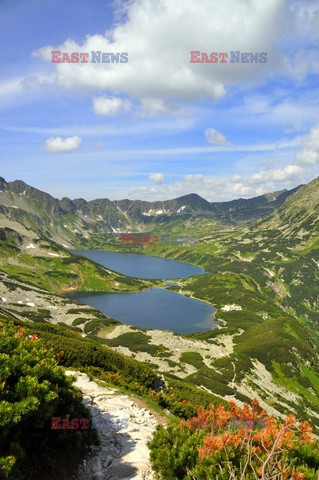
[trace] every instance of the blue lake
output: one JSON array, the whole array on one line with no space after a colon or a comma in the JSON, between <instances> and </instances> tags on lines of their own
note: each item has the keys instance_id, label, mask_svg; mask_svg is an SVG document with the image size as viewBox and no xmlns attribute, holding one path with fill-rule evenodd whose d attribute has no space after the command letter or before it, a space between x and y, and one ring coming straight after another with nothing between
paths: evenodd
<instances>
[{"instance_id":1,"label":"blue lake","mask_svg":"<svg viewBox=\"0 0 319 480\"><path fill-rule=\"evenodd\" d=\"M150 328L173 331L177 333L187 333L205 331L212 329L217 325L213 316L216 311L216 309L208 304L162 288L152 288L141 292L131 293L103 293L95 294L79 292L68 295L78 301L89 305L101 311L108 316L121 322L144 328Z\"/></svg>"},{"instance_id":2,"label":"blue lake","mask_svg":"<svg viewBox=\"0 0 319 480\"><path fill-rule=\"evenodd\" d=\"M203 274L204 270L200 267L178 261L144 255L138 255L122 253L118 253L100 250L71 250L72 253L82 255L110 269L114 270L127 276L149 279L159 279L180 278L184 278L188 276Z\"/></svg>"},{"instance_id":3,"label":"blue lake","mask_svg":"<svg viewBox=\"0 0 319 480\"><path fill-rule=\"evenodd\" d=\"M143 328L151 328L171 331L184 334L194 332L206 331L214 328L217 324L214 319L215 308L208 304L163 288L151 288L140 292L128 293L96 293L74 292L68 296L82 303L87 304L101 311L106 315L121 322ZM149 279L177 279L205 273L202 268L181 262L151 256L119 253L97 250L72 250L73 253L82 255L108 268L128 276ZM165 282L169 285L175 282Z\"/></svg>"}]
</instances>

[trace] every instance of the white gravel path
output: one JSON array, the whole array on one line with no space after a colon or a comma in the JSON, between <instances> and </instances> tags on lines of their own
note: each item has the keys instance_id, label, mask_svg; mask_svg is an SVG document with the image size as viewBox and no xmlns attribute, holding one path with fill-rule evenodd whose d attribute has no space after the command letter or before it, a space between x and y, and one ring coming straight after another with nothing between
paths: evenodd
<instances>
[{"instance_id":1,"label":"white gravel path","mask_svg":"<svg viewBox=\"0 0 319 480\"><path fill-rule=\"evenodd\" d=\"M69 370L65 374L75 376L76 380L73 384L83 392L83 402L90 410L93 418L113 420L120 419L126 423L119 429L114 425L98 429L101 445L93 448L89 456L84 459L78 470L71 480L154 480L155 478L150 466L149 453L147 443L151 438L155 428L158 423L152 413L143 408L139 408L127 395L119 394L114 389L101 387L95 382L90 380L86 374Z\"/></svg>"}]
</instances>

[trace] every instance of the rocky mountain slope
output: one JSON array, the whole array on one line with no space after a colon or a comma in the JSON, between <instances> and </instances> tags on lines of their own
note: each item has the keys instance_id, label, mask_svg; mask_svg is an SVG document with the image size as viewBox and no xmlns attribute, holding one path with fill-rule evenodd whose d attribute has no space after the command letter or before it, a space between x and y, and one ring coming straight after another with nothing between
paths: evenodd
<instances>
[{"instance_id":1,"label":"rocky mountain slope","mask_svg":"<svg viewBox=\"0 0 319 480\"><path fill-rule=\"evenodd\" d=\"M149 364L153 369L183 380L223 399L234 398L239 403L258 395L264 407L279 416L290 410L300 417L309 419L319 428L318 402L319 386L319 331L318 304L319 300L318 183L317 179L288 197L285 192L262 199L266 211L268 203L286 201L269 216L249 225L220 225L214 217L202 214L213 206L199 197L191 195L192 217L181 214L186 208L177 213L186 203L186 198L173 200L176 215L165 213L167 202L154 202L155 215L147 210L148 204L128 201L114 202L99 200L75 205L78 209L66 199L59 201L45 196L35 202L33 189L29 200L25 200L29 191L22 182L4 184L0 220L3 224L0 269L11 278L4 279L9 285L2 283L7 289L5 311L17 316L21 306L15 293L10 295L9 288L29 289L27 298L21 298L25 311L30 310L28 318L36 318L34 308L26 303L40 304L40 300L28 294L36 287L44 297L41 308L45 310L45 303L51 303L50 292L60 293L69 289L78 289L120 291L147 288L152 282L129 279L82 258L73 257L62 243L85 245L85 235L89 241L111 225L103 220L103 215L114 212L123 220L123 228L134 225L139 229L154 229L164 225L167 231L196 233L199 241L195 247L139 247L128 249L135 253L143 253L173 258L202 266L207 273L201 276L185 279L172 289L208 302L218 308L216 319L220 321L218 329L185 337L166 332L137 329L121 325L95 314L90 310L88 318L83 321L73 317L74 309L67 307L66 321L52 313L42 319L55 323L61 321L91 337L96 341ZM258 207L260 200L253 200L237 203L237 214L241 206L244 216ZM221 221L234 206L229 204L218 209ZM146 219L144 223L132 221L140 215ZM232 305L238 306L241 310L232 310Z\"/></svg>"},{"instance_id":2,"label":"rocky mountain slope","mask_svg":"<svg viewBox=\"0 0 319 480\"><path fill-rule=\"evenodd\" d=\"M183 228L186 232L191 228L198 233L198 245L194 247L145 247L142 252L172 258L203 266L207 274L178 282L180 286L172 289L209 302L219 309L216 317L220 322L220 329L191 336L201 342L190 346L184 341L177 352L167 333L162 336L162 343L168 348L167 357L177 363L164 366L165 358L152 358L163 370L171 368L174 373L225 398L235 397L238 401L256 396L266 402L269 408L275 409L278 415L288 409L298 414L304 412L318 426L319 358L319 178L297 191L277 210L267 217L248 226L220 228L209 219L198 219L184 222ZM140 348L130 342L123 327L114 327L114 333L108 332L106 342L123 352L135 354L139 359L147 359L142 346L158 344L155 333L149 330L143 333L147 338L140 338ZM227 348L227 352L211 353L212 345ZM241 309L236 311L232 309L233 304Z\"/></svg>"},{"instance_id":3,"label":"rocky mountain slope","mask_svg":"<svg viewBox=\"0 0 319 480\"><path fill-rule=\"evenodd\" d=\"M285 202L287 198L297 191L300 187L290 190L286 190L267 194L247 200L241 199L228 202L208 202L196 194L190 194L172 200L152 202L126 200L114 201L107 199L99 199L88 201L81 199L72 200L66 197L59 200L46 193L32 187L20 180L9 182L0 177L0 221L2 216L19 222L39 235L43 235L67 246L86 246L91 237L97 234L102 236L108 233L115 233L127 231L143 231L153 224L171 222L175 219L184 221L188 218L211 218L226 224L244 224L265 216L272 212Z\"/></svg>"}]
</instances>

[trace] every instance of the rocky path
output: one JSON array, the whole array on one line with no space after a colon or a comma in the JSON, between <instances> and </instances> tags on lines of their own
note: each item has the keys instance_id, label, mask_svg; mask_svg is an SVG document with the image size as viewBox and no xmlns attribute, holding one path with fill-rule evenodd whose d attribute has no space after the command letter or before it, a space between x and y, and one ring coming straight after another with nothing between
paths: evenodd
<instances>
[{"instance_id":1,"label":"rocky path","mask_svg":"<svg viewBox=\"0 0 319 480\"><path fill-rule=\"evenodd\" d=\"M105 388L90 380L86 374L69 370L65 373L76 377L75 385L83 392L83 403L90 409L94 422L103 422L101 427L97 429L100 439L100 445L92 448L90 455L84 459L78 470L71 480L154 480L155 478L150 466L149 457L149 451L147 445L158 422L153 414L144 408L140 407L126 395L121 394L110 388ZM116 421L122 422L116 427Z\"/></svg>"}]
</instances>

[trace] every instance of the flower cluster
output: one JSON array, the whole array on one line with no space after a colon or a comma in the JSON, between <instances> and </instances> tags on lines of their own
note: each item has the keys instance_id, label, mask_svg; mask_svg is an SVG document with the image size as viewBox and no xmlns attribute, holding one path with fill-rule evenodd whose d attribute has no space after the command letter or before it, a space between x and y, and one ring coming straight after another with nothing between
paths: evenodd
<instances>
[{"instance_id":1,"label":"flower cluster","mask_svg":"<svg viewBox=\"0 0 319 480\"><path fill-rule=\"evenodd\" d=\"M166 428L160 426L149 444L153 469L163 478L193 480L197 479L242 480L316 480L319 469L319 444L313 437L311 425L306 421L299 422L291 413L283 420L276 419L273 415L269 415L259 407L258 399L254 399L249 406L246 402L242 408L236 406L234 402L229 402L229 407L212 405L207 409L200 406L196 416L182 421L179 426L171 425Z\"/></svg>"}]
</instances>

